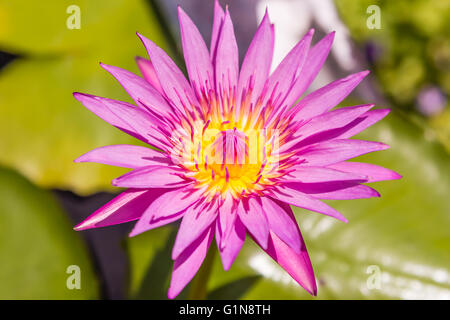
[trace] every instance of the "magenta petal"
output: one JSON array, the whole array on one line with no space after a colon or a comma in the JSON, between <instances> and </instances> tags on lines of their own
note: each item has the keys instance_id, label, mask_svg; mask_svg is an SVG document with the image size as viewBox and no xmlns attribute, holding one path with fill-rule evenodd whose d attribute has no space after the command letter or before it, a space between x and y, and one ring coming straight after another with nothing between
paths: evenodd
<instances>
[{"instance_id":1,"label":"magenta petal","mask_svg":"<svg viewBox=\"0 0 450 320\"><path fill-rule=\"evenodd\" d=\"M189 83L179 68L167 54L159 47L150 40L139 34L138 35L143 43L148 53L158 78L166 96L179 111L184 114L186 110L192 110L192 105L199 105L193 90Z\"/></svg>"},{"instance_id":2,"label":"magenta petal","mask_svg":"<svg viewBox=\"0 0 450 320\"><path fill-rule=\"evenodd\" d=\"M223 249L220 248L223 242L217 224L216 225L216 240L223 266L225 270L229 270L234 261L241 249L245 240L246 232L245 227L238 217L234 220L234 225L232 226L231 231L229 235L225 241Z\"/></svg>"},{"instance_id":3,"label":"magenta petal","mask_svg":"<svg viewBox=\"0 0 450 320\"><path fill-rule=\"evenodd\" d=\"M328 167L345 172L352 173L358 173L356 174L362 173L368 177L368 182L374 182L379 181L400 179L402 176L392 170L386 168L371 164L367 163L351 162L339 162Z\"/></svg>"},{"instance_id":4,"label":"magenta petal","mask_svg":"<svg viewBox=\"0 0 450 320\"><path fill-rule=\"evenodd\" d=\"M367 177L363 175L364 171L346 172L341 171L329 168L321 167L314 167L310 166L306 167L301 165L297 165L290 168L291 172L286 175L282 177L283 182L293 182L312 183L316 183L334 181L352 181L367 182Z\"/></svg>"},{"instance_id":5,"label":"magenta petal","mask_svg":"<svg viewBox=\"0 0 450 320\"><path fill-rule=\"evenodd\" d=\"M210 59L210 55L207 47L199 31L193 22L180 6L178 9L178 13L183 51L187 69L192 86L196 92L198 97L202 97L203 94L209 94L209 90L215 89L213 77L214 73L213 67Z\"/></svg>"},{"instance_id":6,"label":"magenta petal","mask_svg":"<svg viewBox=\"0 0 450 320\"><path fill-rule=\"evenodd\" d=\"M293 121L302 121L307 120L324 113L336 106L351 93L356 86L360 83L369 72L367 71L363 71L338 80L331 83L311 93L304 98L290 111L293 116Z\"/></svg>"},{"instance_id":7,"label":"magenta petal","mask_svg":"<svg viewBox=\"0 0 450 320\"><path fill-rule=\"evenodd\" d=\"M385 150L389 148L388 145L378 142L358 140L342 139L338 139L334 140L326 141L307 146L299 151L300 158L306 160L302 165L309 166L327 166L359 156L368 153L376 151Z\"/></svg>"},{"instance_id":8,"label":"magenta petal","mask_svg":"<svg viewBox=\"0 0 450 320\"><path fill-rule=\"evenodd\" d=\"M332 43L334 39L335 32L331 32L309 50L304 66L301 70L300 74L298 74L287 96L283 105L284 109L292 106L302 95L311 84L321 69L326 59L331 48Z\"/></svg>"},{"instance_id":9,"label":"magenta petal","mask_svg":"<svg viewBox=\"0 0 450 320\"><path fill-rule=\"evenodd\" d=\"M124 69L118 67L107 65L101 63L100 65L117 79L134 101L139 105L155 112L160 115L167 116L173 112L170 106L160 93L148 82L136 75Z\"/></svg>"},{"instance_id":10,"label":"magenta petal","mask_svg":"<svg viewBox=\"0 0 450 320\"><path fill-rule=\"evenodd\" d=\"M293 279L303 287L306 291L312 295L317 295L317 290L313 268L305 245L302 238L302 249L300 253L297 253L284 242L271 230L270 234L268 247L265 251L284 269L289 273Z\"/></svg>"},{"instance_id":11,"label":"magenta petal","mask_svg":"<svg viewBox=\"0 0 450 320\"><path fill-rule=\"evenodd\" d=\"M267 217L269 228L272 231L294 250L295 252L300 253L301 247L302 246L297 224L291 208L290 206L267 197L262 197L261 200L263 209Z\"/></svg>"},{"instance_id":12,"label":"magenta petal","mask_svg":"<svg viewBox=\"0 0 450 320\"><path fill-rule=\"evenodd\" d=\"M344 222L348 222L346 218L336 210L323 202L295 189L290 185L285 185L275 189L271 195L275 198L283 202L299 207L333 217Z\"/></svg>"},{"instance_id":13,"label":"magenta petal","mask_svg":"<svg viewBox=\"0 0 450 320\"><path fill-rule=\"evenodd\" d=\"M300 145L310 144L316 142L315 140L319 139L323 136L318 134L322 132L328 133L331 130L344 127L359 117L364 114L374 106L372 103L367 105L340 108L320 115L313 118L300 127L297 134L292 137L290 141L280 147L279 152L280 154L293 148L297 147Z\"/></svg>"},{"instance_id":14,"label":"magenta petal","mask_svg":"<svg viewBox=\"0 0 450 320\"><path fill-rule=\"evenodd\" d=\"M213 237L213 226L208 229L200 236L185 250L180 255L175 261L172 273L171 281L168 293L168 299L174 299L192 279L199 269L205 258Z\"/></svg>"},{"instance_id":15,"label":"magenta petal","mask_svg":"<svg viewBox=\"0 0 450 320\"><path fill-rule=\"evenodd\" d=\"M336 137L340 139L349 138L361 132L384 118L391 111L388 109L379 109L375 110L371 110L362 115L357 119L357 123L351 126L350 128L346 130L340 135Z\"/></svg>"},{"instance_id":16,"label":"magenta petal","mask_svg":"<svg viewBox=\"0 0 450 320\"><path fill-rule=\"evenodd\" d=\"M299 131L300 134L298 138L293 138L293 143L301 141L305 141L305 139L310 138L309 144L314 139L314 135L318 133L344 127L353 121L357 118L361 116L371 109L375 105L371 104L366 104L358 106L341 108L325 113L313 118L301 127Z\"/></svg>"},{"instance_id":17,"label":"magenta petal","mask_svg":"<svg viewBox=\"0 0 450 320\"><path fill-rule=\"evenodd\" d=\"M113 145L96 148L92 150L76 159L75 162L93 162L116 166L128 168L137 168L152 165L157 165L168 164L168 160L164 154L158 151L146 147L131 145Z\"/></svg>"},{"instance_id":18,"label":"magenta petal","mask_svg":"<svg viewBox=\"0 0 450 320\"><path fill-rule=\"evenodd\" d=\"M192 243L216 220L218 207L217 204L212 202L204 205L192 206L188 208L181 222L173 248L172 253L172 259L176 260L181 253Z\"/></svg>"},{"instance_id":19,"label":"magenta petal","mask_svg":"<svg viewBox=\"0 0 450 320\"><path fill-rule=\"evenodd\" d=\"M238 82L239 64L238 48L235 37L232 22L228 11L227 10L224 20L218 43L216 56L214 60L215 68L215 72L216 90L220 97L226 101L231 98L233 98Z\"/></svg>"},{"instance_id":20,"label":"magenta petal","mask_svg":"<svg viewBox=\"0 0 450 320\"><path fill-rule=\"evenodd\" d=\"M221 242L218 247L223 248L234 226L234 223L237 216L237 206L234 202L232 197L230 193L226 193L226 197L219 206L218 211L219 215L218 220L217 227L221 236Z\"/></svg>"},{"instance_id":21,"label":"magenta petal","mask_svg":"<svg viewBox=\"0 0 450 320\"><path fill-rule=\"evenodd\" d=\"M267 82L265 92L265 102L269 99L273 99L274 106L276 111L282 111L278 108L282 102L283 103L285 98L290 92L297 75L303 67L306 59L314 31L312 28L296 45L281 62L275 70L270 76Z\"/></svg>"},{"instance_id":22,"label":"magenta petal","mask_svg":"<svg viewBox=\"0 0 450 320\"><path fill-rule=\"evenodd\" d=\"M137 57L136 60L138 66L145 80L151 84L163 97L165 94L162 88L153 65L150 60L145 59L141 57Z\"/></svg>"},{"instance_id":23,"label":"magenta petal","mask_svg":"<svg viewBox=\"0 0 450 320\"><path fill-rule=\"evenodd\" d=\"M215 0L214 9L214 15L212 31L211 37L210 48L210 56L212 61L214 61L219 37L223 22L225 14L223 9L220 5L219 1Z\"/></svg>"},{"instance_id":24,"label":"magenta petal","mask_svg":"<svg viewBox=\"0 0 450 320\"><path fill-rule=\"evenodd\" d=\"M87 218L75 227L74 229L78 231L82 230L113 225L127 222L139 219L147 207L158 197L165 191L161 189L143 190L136 190L130 189L125 191L98 209Z\"/></svg>"},{"instance_id":25,"label":"magenta petal","mask_svg":"<svg viewBox=\"0 0 450 320\"><path fill-rule=\"evenodd\" d=\"M125 102L74 92L73 96L92 112L107 122L125 132L143 141L163 150L166 148L165 136L158 131L156 129L160 122L147 112L141 109Z\"/></svg>"},{"instance_id":26,"label":"magenta petal","mask_svg":"<svg viewBox=\"0 0 450 320\"><path fill-rule=\"evenodd\" d=\"M187 181L181 177L180 171L177 167L161 166L148 166L146 167L138 168L115 179L111 182L114 186L128 188L174 188Z\"/></svg>"},{"instance_id":27,"label":"magenta petal","mask_svg":"<svg viewBox=\"0 0 450 320\"><path fill-rule=\"evenodd\" d=\"M380 197L380 194L374 189L368 186L359 184L345 188L340 189L333 191L316 193L310 194L318 199L331 200L346 200L363 199L375 197Z\"/></svg>"},{"instance_id":28,"label":"magenta petal","mask_svg":"<svg viewBox=\"0 0 450 320\"><path fill-rule=\"evenodd\" d=\"M260 245L264 248L267 248L267 244L269 232L269 227L268 223L267 218L259 200L255 198L250 198L247 200L241 200L238 206L238 215L240 219L246 228Z\"/></svg>"},{"instance_id":29,"label":"magenta petal","mask_svg":"<svg viewBox=\"0 0 450 320\"><path fill-rule=\"evenodd\" d=\"M145 211L130 233L130 237L131 237L144 232L177 220L183 216L186 209L198 202L201 193L200 189L195 190L188 186L189 187L170 190L156 198Z\"/></svg>"},{"instance_id":30,"label":"magenta petal","mask_svg":"<svg viewBox=\"0 0 450 320\"><path fill-rule=\"evenodd\" d=\"M238 108L243 93L248 92L251 96L249 102L255 104L261 94L262 91L269 74L273 56L274 38L274 33L270 23L267 11L256 32L243 61L239 78L237 94L238 102Z\"/></svg>"}]
</instances>

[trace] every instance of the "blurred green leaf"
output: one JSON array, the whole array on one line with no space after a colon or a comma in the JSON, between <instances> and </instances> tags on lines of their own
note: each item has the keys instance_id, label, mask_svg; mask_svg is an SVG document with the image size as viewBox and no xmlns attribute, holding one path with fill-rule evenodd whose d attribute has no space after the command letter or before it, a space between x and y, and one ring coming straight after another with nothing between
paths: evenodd
<instances>
[{"instance_id":1,"label":"blurred green leaf","mask_svg":"<svg viewBox=\"0 0 450 320\"><path fill-rule=\"evenodd\" d=\"M73 159L94 148L105 145L126 143L139 144L137 140L108 125L91 113L72 97L72 92L79 91L126 101L131 101L119 84L105 71L98 66L99 61L117 66L139 73L134 60L135 55L147 56L135 32L139 31L164 47L161 31L144 0L55 1L31 2L0 0L0 50L20 54L21 58L17 59L0 72L0 135L6 138L0 140L0 164L17 169L35 183L48 187L67 188L83 194L110 188L110 179L124 173L123 169L93 164L74 164ZM66 13L67 6L77 4L81 13L81 29L70 30L65 25L70 14Z\"/></svg>"},{"instance_id":2,"label":"blurred green leaf","mask_svg":"<svg viewBox=\"0 0 450 320\"><path fill-rule=\"evenodd\" d=\"M0 258L2 262L0 266L0 299L98 299L98 284L95 276L85 247L79 235L72 228L72 224L50 192L39 189L24 178L13 171L0 168L0 183L2 191L0 195ZM73 270L67 269L71 265L78 265L80 271L81 289L69 290L66 284L69 278L75 274ZM73 283L70 278L68 283Z\"/></svg>"},{"instance_id":3,"label":"blurred green leaf","mask_svg":"<svg viewBox=\"0 0 450 320\"><path fill-rule=\"evenodd\" d=\"M131 277L130 284L130 297L140 299L167 299L167 291L172 267L171 258L170 260L175 231L172 226L165 226L126 240L129 248Z\"/></svg>"},{"instance_id":4,"label":"blurred green leaf","mask_svg":"<svg viewBox=\"0 0 450 320\"><path fill-rule=\"evenodd\" d=\"M439 88L448 98L450 90L450 1L432 0L399 0L395 1L381 0L375 2L371 0L334 0L341 18L349 29L353 38L361 45L370 58L371 68L376 76L385 96L393 102L395 107L399 107L410 112L415 112L418 106L417 99L419 92L430 86ZM450 153L450 123L448 119L450 104L446 103L445 112L430 119L421 118L420 122L427 122L434 130L437 137L446 147ZM367 13L367 8L371 5L377 5L380 9L381 29L368 29L366 21L374 13ZM428 99L429 106L435 108L433 99Z\"/></svg>"},{"instance_id":5,"label":"blurred green leaf","mask_svg":"<svg viewBox=\"0 0 450 320\"><path fill-rule=\"evenodd\" d=\"M378 164L396 170L405 177L400 180L370 184L381 192L382 198L330 202L350 220L345 224L329 217L294 208L315 269L318 285L318 299L393 299L450 298L450 276L448 268L450 264L450 233L448 227L450 223L450 203L447 198L450 193L450 177L449 156L439 144L428 140L426 133L395 113L361 135L362 139L382 141L391 145L391 149L362 157L361 161ZM209 286L210 296L216 299L236 298L251 299L312 299L309 295L291 279L289 275L248 238L246 244L229 272L224 272L218 254ZM133 288L138 288L147 267L155 256L155 252L164 246L167 236L167 229L150 231L129 241L131 252ZM381 289L372 289L366 284L374 279L376 270L380 271ZM160 263L171 265L170 258L167 254ZM167 279L164 290L168 288ZM159 280L156 285L162 285ZM146 298L155 298L150 295Z\"/></svg>"}]
</instances>

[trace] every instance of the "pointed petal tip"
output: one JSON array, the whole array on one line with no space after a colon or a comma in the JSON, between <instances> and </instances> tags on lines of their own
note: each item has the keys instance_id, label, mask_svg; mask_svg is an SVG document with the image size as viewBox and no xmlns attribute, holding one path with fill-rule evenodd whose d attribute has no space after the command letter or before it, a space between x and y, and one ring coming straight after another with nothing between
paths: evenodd
<instances>
[{"instance_id":1,"label":"pointed petal tip","mask_svg":"<svg viewBox=\"0 0 450 320\"><path fill-rule=\"evenodd\" d=\"M85 221L83 221L81 222L75 226L74 225L73 230L78 231L82 231L93 228L95 225L94 226L92 225L86 224Z\"/></svg>"},{"instance_id":2,"label":"pointed petal tip","mask_svg":"<svg viewBox=\"0 0 450 320\"><path fill-rule=\"evenodd\" d=\"M178 296L179 292L174 292L174 288L173 290L172 287L169 287L168 294L168 299L172 300L176 298Z\"/></svg>"},{"instance_id":3,"label":"pointed petal tip","mask_svg":"<svg viewBox=\"0 0 450 320\"><path fill-rule=\"evenodd\" d=\"M367 76L370 72L370 70L365 70L358 73L358 74L362 76L360 77L364 77Z\"/></svg>"},{"instance_id":4,"label":"pointed petal tip","mask_svg":"<svg viewBox=\"0 0 450 320\"><path fill-rule=\"evenodd\" d=\"M388 145L380 142L379 144L380 146L380 151L389 149L391 147Z\"/></svg>"},{"instance_id":5,"label":"pointed petal tip","mask_svg":"<svg viewBox=\"0 0 450 320\"><path fill-rule=\"evenodd\" d=\"M400 174L394 171L392 171L392 174L389 180L398 180L403 178L404 177Z\"/></svg>"},{"instance_id":6,"label":"pointed petal tip","mask_svg":"<svg viewBox=\"0 0 450 320\"><path fill-rule=\"evenodd\" d=\"M187 17L187 15L185 11L183 9L180 4L177 5L177 9L179 20L182 16L183 18Z\"/></svg>"},{"instance_id":7,"label":"pointed petal tip","mask_svg":"<svg viewBox=\"0 0 450 320\"><path fill-rule=\"evenodd\" d=\"M262 21L261 24L264 22L271 24L270 23L269 13L268 10L268 6L266 6L265 11L265 13Z\"/></svg>"},{"instance_id":8,"label":"pointed petal tip","mask_svg":"<svg viewBox=\"0 0 450 320\"><path fill-rule=\"evenodd\" d=\"M138 232L133 229L128 235L129 238L130 236L130 238L138 235L140 233Z\"/></svg>"},{"instance_id":9,"label":"pointed petal tip","mask_svg":"<svg viewBox=\"0 0 450 320\"><path fill-rule=\"evenodd\" d=\"M84 99L82 98L90 95L88 95L83 93L77 92L73 92L72 94L75 99L81 102L81 100Z\"/></svg>"},{"instance_id":10,"label":"pointed petal tip","mask_svg":"<svg viewBox=\"0 0 450 320\"><path fill-rule=\"evenodd\" d=\"M74 163L82 163L83 161L83 156L81 156L73 160Z\"/></svg>"},{"instance_id":11,"label":"pointed petal tip","mask_svg":"<svg viewBox=\"0 0 450 320\"><path fill-rule=\"evenodd\" d=\"M112 180L111 183L112 185L118 187L118 185L120 182L120 178L116 178Z\"/></svg>"}]
</instances>

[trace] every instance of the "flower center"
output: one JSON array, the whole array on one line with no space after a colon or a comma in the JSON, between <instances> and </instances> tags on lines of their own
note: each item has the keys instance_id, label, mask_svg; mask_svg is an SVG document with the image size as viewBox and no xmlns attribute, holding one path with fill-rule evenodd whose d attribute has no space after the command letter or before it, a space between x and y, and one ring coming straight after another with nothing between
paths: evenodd
<instances>
[{"instance_id":1,"label":"flower center","mask_svg":"<svg viewBox=\"0 0 450 320\"><path fill-rule=\"evenodd\" d=\"M214 124L209 121L196 123L188 130L177 132L173 140L178 142L171 155L176 157L176 162L188 170L186 176L195 180L197 188L206 188L205 192L211 199L218 194L223 195L229 191L235 199L254 193L259 193L271 184L270 178L275 174L278 163L276 157L271 155L272 151L278 148L278 136L264 129L244 128L239 128L239 124L226 121Z\"/></svg>"}]
</instances>

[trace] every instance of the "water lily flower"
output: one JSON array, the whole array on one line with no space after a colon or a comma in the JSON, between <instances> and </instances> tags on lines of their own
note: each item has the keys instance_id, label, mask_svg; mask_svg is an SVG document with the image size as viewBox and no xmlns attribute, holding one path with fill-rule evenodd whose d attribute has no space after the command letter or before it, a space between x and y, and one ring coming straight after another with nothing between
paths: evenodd
<instances>
[{"instance_id":1,"label":"water lily flower","mask_svg":"<svg viewBox=\"0 0 450 320\"><path fill-rule=\"evenodd\" d=\"M148 52L150 59L138 58L137 62L144 78L123 69L105 64L100 65L117 79L134 101L135 105L93 95L74 93L75 98L99 117L150 146L116 145L97 148L79 157L75 162L94 162L133 169L112 181L113 185L127 189L74 228L80 230L107 226L137 220L130 237L181 219L172 254L174 263L168 297L175 298L194 276L200 267L214 237L225 271L230 268L248 235L313 296L317 291L313 270L304 241L290 205L317 212L346 222L345 216L320 200L329 199L357 199L380 196L375 190L361 183L400 178L396 172L375 165L346 161L356 156L389 148L384 143L349 139L386 116L390 110L373 108L372 104L333 109L368 75L367 71L357 73L331 83L301 98L322 67L332 44L334 33L329 34L311 48L313 30L309 31L287 55L274 72L270 73L274 42L274 28L266 11L239 69L238 50L230 14L216 2L211 42L209 50L195 25L183 10L178 8L183 50L189 81L168 55L152 41L138 34Z\"/></svg>"}]
</instances>

